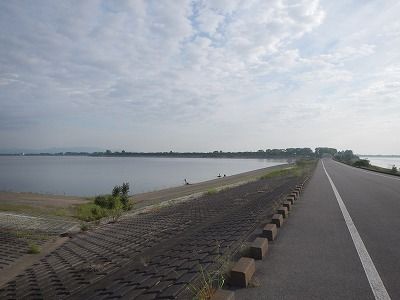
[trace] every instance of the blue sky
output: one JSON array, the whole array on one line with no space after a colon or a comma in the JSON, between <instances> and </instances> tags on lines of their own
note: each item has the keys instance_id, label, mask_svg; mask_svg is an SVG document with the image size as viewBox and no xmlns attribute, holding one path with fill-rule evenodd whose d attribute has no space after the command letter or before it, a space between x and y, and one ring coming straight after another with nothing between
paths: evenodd
<instances>
[{"instance_id":1,"label":"blue sky","mask_svg":"<svg viewBox=\"0 0 400 300\"><path fill-rule=\"evenodd\" d=\"M221 150L234 151L272 148L329 146L352 149L359 153L377 153L400 154L400 33L400 4L396 1L327 1L305 0L295 1L235 0L189 1L1 1L0 6L0 132L1 148L37 148L83 146L140 151L204 151Z\"/></svg>"}]
</instances>

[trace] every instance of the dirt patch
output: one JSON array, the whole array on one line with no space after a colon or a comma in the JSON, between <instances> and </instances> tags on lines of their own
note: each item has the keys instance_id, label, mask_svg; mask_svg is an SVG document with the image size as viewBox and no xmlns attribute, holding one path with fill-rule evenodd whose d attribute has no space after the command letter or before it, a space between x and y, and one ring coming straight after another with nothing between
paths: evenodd
<instances>
[{"instance_id":1,"label":"dirt patch","mask_svg":"<svg viewBox=\"0 0 400 300\"><path fill-rule=\"evenodd\" d=\"M50 207L65 208L74 205L76 205L87 202L88 200L84 198L66 196L58 195L53 195L30 193L2 192L0 192L0 204L3 204L39 207Z\"/></svg>"}]
</instances>

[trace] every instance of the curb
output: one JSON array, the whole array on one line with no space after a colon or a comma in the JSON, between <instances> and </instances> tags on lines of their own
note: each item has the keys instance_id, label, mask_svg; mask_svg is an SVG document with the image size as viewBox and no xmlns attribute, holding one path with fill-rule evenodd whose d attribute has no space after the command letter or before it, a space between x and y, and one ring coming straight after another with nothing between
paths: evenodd
<instances>
[{"instance_id":1,"label":"curb","mask_svg":"<svg viewBox=\"0 0 400 300\"><path fill-rule=\"evenodd\" d=\"M299 200L301 194L309 178L307 176L302 183L297 185L285 198L281 205L273 215L270 223L265 225L260 236L253 241L250 246L249 253L245 256L241 257L231 270L230 284L237 287L246 288L255 272L255 260L263 260L267 253L268 253L269 243L275 240L278 234L278 228L282 227L284 223L284 219L289 217L289 213L293 208L294 203ZM226 290L218 289L215 294L211 298L211 300L234 300L234 292Z\"/></svg>"}]
</instances>

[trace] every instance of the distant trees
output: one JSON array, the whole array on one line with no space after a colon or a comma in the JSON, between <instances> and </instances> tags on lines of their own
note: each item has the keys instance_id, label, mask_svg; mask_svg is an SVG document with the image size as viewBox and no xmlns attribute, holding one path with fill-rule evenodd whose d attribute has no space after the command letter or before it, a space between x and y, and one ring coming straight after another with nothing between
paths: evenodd
<instances>
[{"instance_id":1,"label":"distant trees","mask_svg":"<svg viewBox=\"0 0 400 300\"><path fill-rule=\"evenodd\" d=\"M320 158L326 155L335 156L337 153L337 149L333 148L325 147L319 147L315 149L315 153L316 157L320 157Z\"/></svg>"},{"instance_id":2,"label":"distant trees","mask_svg":"<svg viewBox=\"0 0 400 300\"><path fill-rule=\"evenodd\" d=\"M185 157L192 158L196 157L205 158L278 158L301 157L314 157L314 151L310 148L287 148L285 149L260 149L256 151L230 152L224 152L221 150L217 150L210 152L175 152L171 151L167 152L154 152L150 153L142 152L128 152L124 150L120 152L112 152L111 150L107 150L104 152L95 152L88 155L93 156L111 156L116 157L120 156L129 157L129 156L136 157Z\"/></svg>"},{"instance_id":3,"label":"distant trees","mask_svg":"<svg viewBox=\"0 0 400 300\"><path fill-rule=\"evenodd\" d=\"M353 163L358 160L359 160L359 158L356 154L355 156L352 150L345 150L343 151L339 151L334 157L339 160L345 162L349 163Z\"/></svg>"}]
</instances>

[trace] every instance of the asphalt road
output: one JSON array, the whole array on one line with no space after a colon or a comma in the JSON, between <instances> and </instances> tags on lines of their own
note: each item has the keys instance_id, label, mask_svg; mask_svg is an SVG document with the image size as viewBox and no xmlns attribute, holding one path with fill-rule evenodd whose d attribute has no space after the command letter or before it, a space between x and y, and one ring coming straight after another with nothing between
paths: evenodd
<instances>
[{"instance_id":1,"label":"asphalt road","mask_svg":"<svg viewBox=\"0 0 400 300\"><path fill-rule=\"evenodd\" d=\"M400 299L400 178L353 168L328 159L320 161L300 200L296 204L291 216L279 233L278 239L270 244L270 253L264 261L258 262L254 282L258 287L236 290L236 299Z\"/></svg>"}]
</instances>

